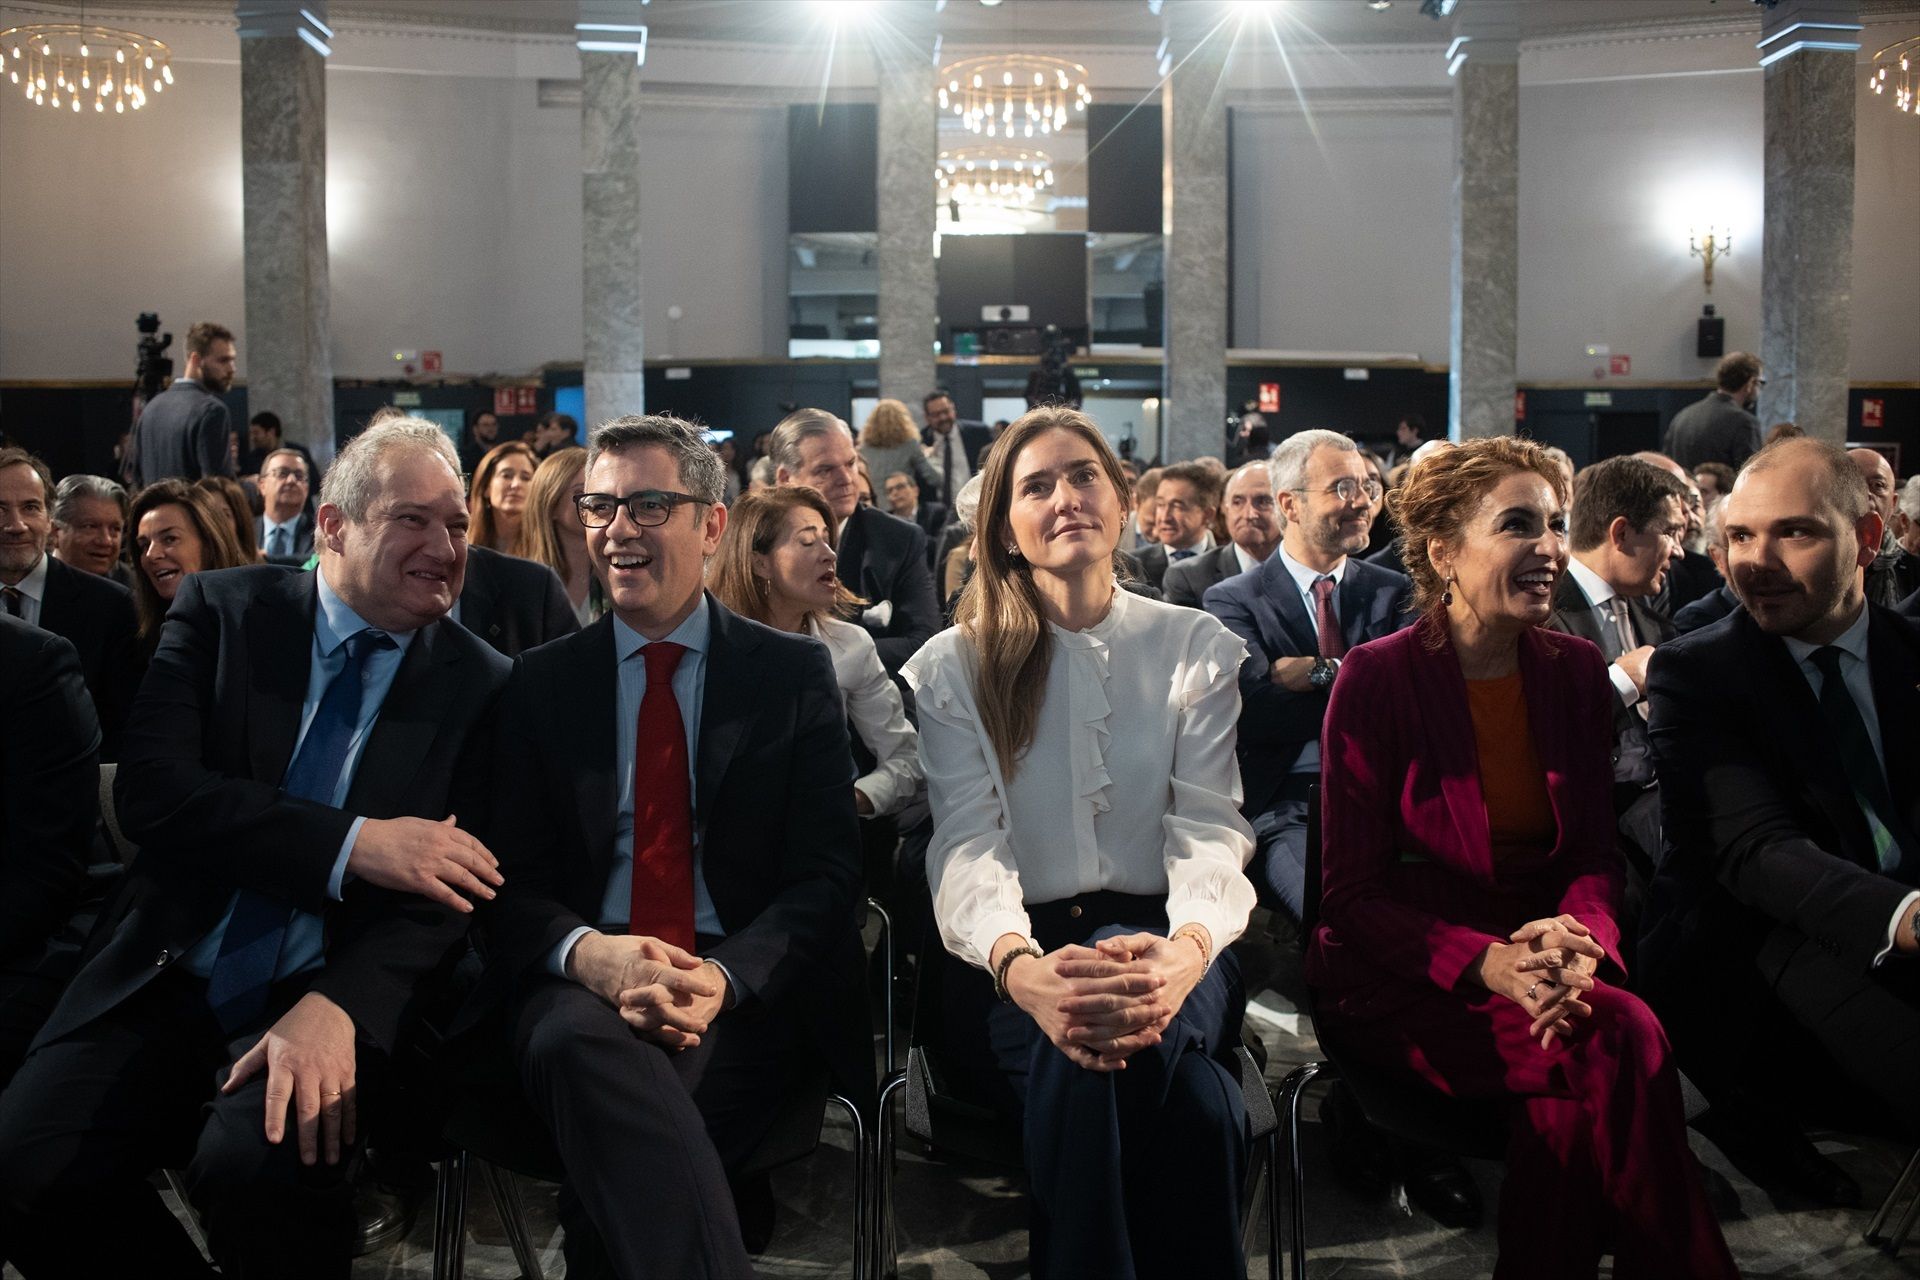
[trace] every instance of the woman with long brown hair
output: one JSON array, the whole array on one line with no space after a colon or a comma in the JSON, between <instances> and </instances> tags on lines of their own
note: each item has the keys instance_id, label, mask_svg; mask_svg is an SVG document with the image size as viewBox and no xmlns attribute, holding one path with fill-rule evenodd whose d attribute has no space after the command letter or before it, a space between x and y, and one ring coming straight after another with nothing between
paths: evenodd
<instances>
[{"instance_id":1,"label":"woman with long brown hair","mask_svg":"<svg viewBox=\"0 0 1920 1280\"><path fill-rule=\"evenodd\" d=\"M229 513L236 545L245 558L244 563L252 563L261 559L254 523L255 516L244 489L237 480L225 476L205 476L193 482L194 487L207 494Z\"/></svg>"},{"instance_id":2,"label":"woman with long brown hair","mask_svg":"<svg viewBox=\"0 0 1920 1280\"><path fill-rule=\"evenodd\" d=\"M585 530L574 501L584 490L584 474L587 455L585 448L571 447L556 451L540 463L528 491L524 518L512 554L546 565L560 578L577 621L584 628L608 610L604 590L592 570L586 549Z\"/></svg>"},{"instance_id":3,"label":"woman with long brown hair","mask_svg":"<svg viewBox=\"0 0 1920 1280\"><path fill-rule=\"evenodd\" d=\"M498 445L488 451L474 470L469 491L469 543L512 554L518 540L521 523L528 509L528 492L538 466L538 459L533 449L523 441L513 440Z\"/></svg>"},{"instance_id":4,"label":"woman with long brown hair","mask_svg":"<svg viewBox=\"0 0 1920 1280\"><path fill-rule=\"evenodd\" d=\"M1246 1125L1231 1059L1246 999L1229 945L1243 931L1256 895L1243 870L1253 848L1234 753L1243 645L1211 615L1142 598L1118 587L1115 553L1130 503L1124 472L1098 428L1078 410L1043 406L1013 424L987 458L975 527L976 571L960 597L956 626L935 636L902 670L918 695L922 757L937 829L927 859L936 923L948 953L943 1047L957 1076L1023 1119L1032 1191L1032 1264L1035 1276L1244 1275L1238 1210Z\"/></svg>"},{"instance_id":5,"label":"woman with long brown hair","mask_svg":"<svg viewBox=\"0 0 1920 1280\"><path fill-rule=\"evenodd\" d=\"M167 479L142 489L132 502L128 520L134 536L135 599L139 621L139 638L144 652L150 656L157 645L162 623L182 581L193 573L257 563L257 556L249 556L238 542L231 513L220 495L178 479Z\"/></svg>"}]
</instances>

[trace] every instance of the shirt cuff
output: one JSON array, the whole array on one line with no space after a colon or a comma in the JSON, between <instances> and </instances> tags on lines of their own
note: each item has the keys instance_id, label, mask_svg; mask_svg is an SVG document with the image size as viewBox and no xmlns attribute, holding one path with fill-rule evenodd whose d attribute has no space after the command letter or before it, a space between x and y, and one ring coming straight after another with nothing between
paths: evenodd
<instances>
[{"instance_id":1,"label":"shirt cuff","mask_svg":"<svg viewBox=\"0 0 1920 1280\"><path fill-rule=\"evenodd\" d=\"M1179 913L1169 917L1167 935L1170 939L1183 925L1196 924L1207 930L1212 947L1208 962L1238 939L1239 935L1226 913L1209 903L1189 902Z\"/></svg>"},{"instance_id":2,"label":"shirt cuff","mask_svg":"<svg viewBox=\"0 0 1920 1280\"><path fill-rule=\"evenodd\" d=\"M971 961L984 969L991 969L993 947L1000 937L1009 934L1016 934L1025 939L1033 940L1030 917L1024 912L1001 911L986 916L975 929L970 940L977 956Z\"/></svg>"},{"instance_id":3,"label":"shirt cuff","mask_svg":"<svg viewBox=\"0 0 1920 1280\"><path fill-rule=\"evenodd\" d=\"M1621 699L1623 705L1631 707L1641 700L1641 693L1632 680L1616 661L1608 666L1608 674L1615 690Z\"/></svg>"},{"instance_id":4,"label":"shirt cuff","mask_svg":"<svg viewBox=\"0 0 1920 1280\"><path fill-rule=\"evenodd\" d=\"M549 973L561 978L568 978L567 964L571 951L581 938L595 932L591 927L581 926L572 930L550 954L548 962Z\"/></svg>"},{"instance_id":5,"label":"shirt cuff","mask_svg":"<svg viewBox=\"0 0 1920 1280\"><path fill-rule=\"evenodd\" d=\"M351 853L368 818L362 816L354 818L330 873L327 888L328 898L333 901L342 900L346 872Z\"/></svg>"},{"instance_id":6,"label":"shirt cuff","mask_svg":"<svg viewBox=\"0 0 1920 1280\"><path fill-rule=\"evenodd\" d=\"M1874 957L1871 967L1877 968L1895 951L1897 934L1912 912L1916 904L1920 902L1920 890L1907 895L1902 901L1894 914L1887 930L1885 947Z\"/></svg>"},{"instance_id":7,"label":"shirt cuff","mask_svg":"<svg viewBox=\"0 0 1920 1280\"><path fill-rule=\"evenodd\" d=\"M743 996L741 988L725 965L711 956L701 957L705 963L711 964L721 973L727 987L723 994L723 1009L732 1009Z\"/></svg>"}]
</instances>

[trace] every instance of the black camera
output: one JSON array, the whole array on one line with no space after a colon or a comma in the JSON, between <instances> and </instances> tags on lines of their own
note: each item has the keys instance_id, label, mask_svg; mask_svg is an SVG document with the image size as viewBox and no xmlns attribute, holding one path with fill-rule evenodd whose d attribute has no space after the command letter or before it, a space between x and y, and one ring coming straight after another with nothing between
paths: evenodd
<instances>
[{"instance_id":1,"label":"black camera","mask_svg":"<svg viewBox=\"0 0 1920 1280\"><path fill-rule=\"evenodd\" d=\"M138 395L143 402L148 401L160 394L173 370L173 361L165 355L173 340L171 332L158 335L161 321L156 313L140 313L135 324L141 336L137 344L136 386Z\"/></svg>"}]
</instances>

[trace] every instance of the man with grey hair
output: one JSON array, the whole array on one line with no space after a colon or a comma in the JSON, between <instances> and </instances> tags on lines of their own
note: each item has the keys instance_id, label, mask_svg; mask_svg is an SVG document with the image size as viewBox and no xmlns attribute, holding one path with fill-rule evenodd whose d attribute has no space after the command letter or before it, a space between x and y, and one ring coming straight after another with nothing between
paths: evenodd
<instances>
[{"instance_id":1,"label":"man with grey hair","mask_svg":"<svg viewBox=\"0 0 1920 1280\"><path fill-rule=\"evenodd\" d=\"M450 444L433 424L405 417L375 426L346 447L329 476L318 516L320 564L312 573L262 564L192 575L176 597L126 730L115 801L125 834L141 847L102 946L68 986L0 1105L0 1233L25 1276L204 1275L200 1253L147 1181L153 1167L182 1168L214 1258L224 1274L343 1278L349 1274L357 1220L345 1171L397 1053L407 1045L430 978L450 962L476 900L490 899L501 879L490 851L460 826L484 817L486 729L511 667L467 631L442 622L459 590L465 562L466 500Z\"/></svg>"},{"instance_id":2,"label":"man with grey hair","mask_svg":"<svg viewBox=\"0 0 1920 1280\"><path fill-rule=\"evenodd\" d=\"M131 590L130 570L121 557L129 500L126 490L116 481L96 475L76 474L63 478L56 487L52 510L51 555L74 568L110 579Z\"/></svg>"},{"instance_id":3,"label":"man with grey hair","mask_svg":"<svg viewBox=\"0 0 1920 1280\"><path fill-rule=\"evenodd\" d=\"M1885 528L1875 561L1867 569L1866 588L1869 599L1878 604L1891 607L1920 587L1920 562L1904 555L1896 534L1900 501L1900 490L1893 470L1885 455L1876 449L1855 448L1848 451L1848 458L1860 472L1867 486L1871 503L1882 519Z\"/></svg>"},{"instance_id":4,"label":"man with grey hair","mask_svg":"<svg viewBox=\"0 0 1920 1280\"><path fill-rule=\"evenodd\" d=\"M782 1087L798 1062L825 1063L853 1098L871 1094L872 1066L856 919L860 850L847 723L826 648L738 617L704 592L703 573L728 524L721 463L692 424L661 415L615 419L592 432L580 507L592 566L606 583L611 612L581 632L522 655L502 711L495 787L515 794L488 831L508 882L487 913L488 971L457 1033L510 1045L527 1101L548 1127L568 1174L559 1203L569 1275L751 1276L748 1248L762 1245L771 1226L771 1190L742 1170L791 1099Z\"/></svg>"},{"instance_id":5,"label":"man with grey hair","mask_svg":"<svg viewBox=\"0 0 1920 1280\"><path fill-rule=\"evenodd\" d=\"M837 573L843 585L869 602L860 620L875 638L876 649L891 676L941 627L941 611L934 590L926 536L917 525L860 503L855 448L848 424L823 409L800 409L788 415L774 429L769 454L775 464L777 484L809 485L820 492L839 523Z\"/></svg>"},{"instance_id":6,"label":"man with grey hair","mask_svg":"<svg viewBox=\"0 0 1920 1280\"><path fill-rule=\"evenodd\" d=\"M315 521L309 507L311 480L309 464L304 454L290 447L271 450L263 459L257 475L264 510L256 519L256 543L272 563L304 564L313 551Z\"/></svg>"},{"instance_id":7,"label":"man with grey hair","mask_svg":"<svg viewBox=\"0 0 1920 1280\"><path fill-rule=\"evenodd\" d=\"M1920 475L1910 476L1900 493L1892 518L1892 538L1895 549L1889 558L1894 563L1891 572L1897 588L1904 588L1905 593L1899 597L1901 609L1911 616L1920 616L1920 582Z\"/></svg>"},{"instance_id":8,"label":"man with grey hair","mask_svg":"<svg viewBox=\"0 0 1920 1280\"><path fill-rule=\"evenodd\" d=\"M1225 545L1168 566L1160 583L1167 602L1199 609L1206 591L1221 580L1257 569L1280 543L1281 533L1266 461L1249 461L1229 475L1221 500L1229 539Z\"/></svg>"},{"instance_id":9,"label":"man with grey hair","mask_svg":"<svg viewBox=\"0 0 1920 1280\"><path fill-rule=\"evenodd\" d=\"M1786 1083L1838 1067L1848 1089L1876 1105L1892 1129L1920 1134L1920 1099L1904 1070L1920 1041L1920 786L1920 626L1867 600L1862 574L1881 541L1881 518L1854 463L1837 446L1802 437L1776 443L1747 461L1723 507L1729 577L1745 608L1656 649L1649 668L1650 729L1663 808L1666 851L1650 899L1637 968L1642 990L1672 1037L1679 1064L1713 1104L1702 1128L1744 1166L1827 1204L1859 1203L1859 1186L1809 1145L1780 1099L1797 1096Z\"/></svg>"}]
</instances>

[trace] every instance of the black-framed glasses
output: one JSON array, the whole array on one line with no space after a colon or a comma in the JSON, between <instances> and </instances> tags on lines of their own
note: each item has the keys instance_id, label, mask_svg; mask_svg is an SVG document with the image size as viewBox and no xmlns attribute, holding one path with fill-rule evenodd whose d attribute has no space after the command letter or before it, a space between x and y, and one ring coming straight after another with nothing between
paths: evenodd
<instances>
[{"instance_id":1,"label":"black-framed glasses","mask_svg":"<svg viewBox=\"0 0 1920 1280\"><path fill-rule=\"evenodd\" d=\"M1363 482L1352 477L1345 477L1320 491L1335 496L1342 501L1350 503L1356 500L1363 492L1369 502L1379 499L1384 489L1377 480L1369 478ZM1302 494L1316 491L1298 487L1293 492Z\"/></svg>"},{"instance_id":2,"label":"black-framed glasses","mask_svg":"<svg viewBox=\"0 0 1920 1280\"><path fill-rule=\"evenodd\" d=\"M615 495L602 493L583 493L575 498L575 507L584 527L597 529L612 526L623 504L635 526L653 527L665 524L679 505L703 503L702 499L685 493L657 490L640 490L621 498Z\"/></svg>"}]
</instances>

